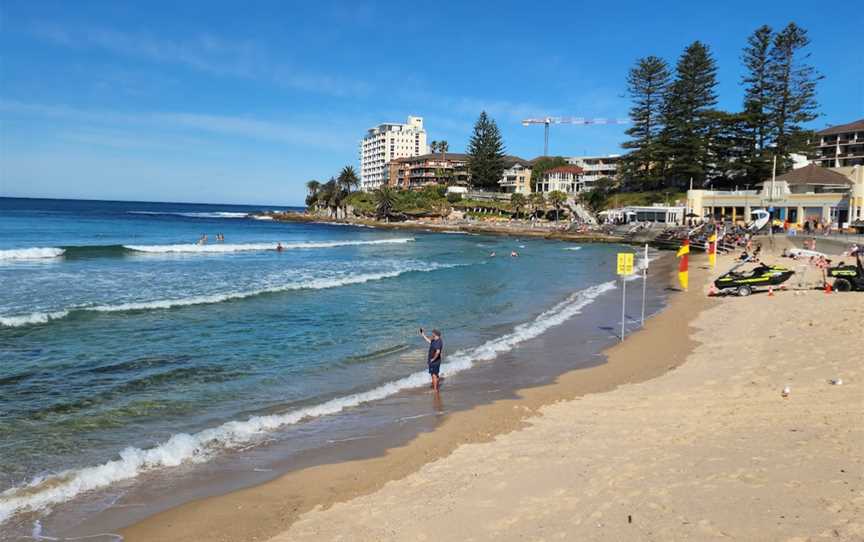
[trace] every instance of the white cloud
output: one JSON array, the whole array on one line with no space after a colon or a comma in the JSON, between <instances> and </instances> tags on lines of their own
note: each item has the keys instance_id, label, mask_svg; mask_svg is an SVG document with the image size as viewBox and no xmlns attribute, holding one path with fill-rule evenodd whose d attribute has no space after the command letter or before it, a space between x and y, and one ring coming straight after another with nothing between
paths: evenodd
<instances>
[{"instance_id":1,"label":"white cloud","mask_svg":"<svg viewBox=\"0 0 864 542\"><path fill-rule=\"evenodd\" d=\"M71 122L79 126L85 125L109 130L102 135L107 137L119 130L132 130L136 133L145 128L151 138L157 135L168 136L189 132L205 136L217 136L270 142L343 151L353 151L357 143L352 129L341 126L324 126L320 123L298 121L293 123L267 121L250 117L215 115L184 112L139 112L131 113L111 111L82 109L61 105L32 104L0 99L0 114Z\"/></svg>"},{"instance_id":2,"label":"white cloud","mask_svg":"<svg viewBox=\"0 0 864 542\"><path fill-rule=\"evenodd\" d=\"M266 81L286 88L340 97L368 95L373 90L369 83L326 74L312 73L300 69L293 65L272 61L269 54L253 41L230 41L208 34L201 34L193 38L180 40L157 37L147 33L131 33L96 27L74 27L46 22L39 22L31 26L31 34L41 39L64 47L82 49L99 49L117 55L159 64L181 65L189 69L211 75Z\"/></svg>"}]
</instances>

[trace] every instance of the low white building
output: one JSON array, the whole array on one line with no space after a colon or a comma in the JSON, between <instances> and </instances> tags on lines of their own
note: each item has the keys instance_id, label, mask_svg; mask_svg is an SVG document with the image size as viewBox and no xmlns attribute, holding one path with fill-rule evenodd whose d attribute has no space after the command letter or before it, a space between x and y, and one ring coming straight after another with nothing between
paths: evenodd
<instances>
[{"instance_id":1,"label":"low white building","mask_svg":"<svg viewBox=\"0 0 864 542\"><path fill-rule=\"evenodd\" d=\"M686 209L684 206L668 206L661 204L655 204L651 206L631 206L603 211L599 213L601 220L607 223L621 223L648 222L672 225L680 225L684 224Z\"/></svg>"},{"instance_id":2,"label":"low white building","mask_svg":"<svg viewBox=\"0 0 864 542\"><path fill-rule=\"evenodd\" d=\"M543 175L540 183L538 183L538 191L545 193L556 191L560 191L572 196L581 192L585 189L582 177L584 172L581 167L572 165L562 166L549 169Z\"/></svg>"},{"instance_id":3,"label":"low white building","mask_svg":"<svg viewBox=\"0 0 864 542\"><path fill-rule=\"evenodd\" d=\"M428 153L427 139L422 117L409 116L406 124L392 123L386 123L369 129L360 144L360 167L361 189L365 191L372 191L386 183L388 175L388 163L397 158L418 156Z\"/></svg>"}]
</instances>

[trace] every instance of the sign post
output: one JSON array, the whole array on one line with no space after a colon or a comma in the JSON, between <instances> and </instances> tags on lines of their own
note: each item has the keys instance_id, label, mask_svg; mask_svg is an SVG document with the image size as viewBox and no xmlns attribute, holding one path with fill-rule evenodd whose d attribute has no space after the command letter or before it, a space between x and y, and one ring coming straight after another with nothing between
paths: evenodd
<instances>
[{"instance_id":1,"label":"sign post","mask_svg":"<svg viewBox=\"0 0 864 542\"><path fill-rule=\"evenodd\" d=\"M646 294L647 284L647 275L649 262L648 253L648 244L645 244L644 250L643 271L643 278L642 301L641 322L641 326L644 327L645 321Z\"/></svg>"},{"instance_id":2,"label":"sign post","mask_svg":"<svg viewBox=\"0 0 864 542\"><path fill-rule=\"evenodd\" d=\"M626 309L626 277L633 274L634 257L634 253L617 253L617 274L622 277L622 308L621 331L620 340L623 341L625 337Z\"/></svg>"}]
</instances>

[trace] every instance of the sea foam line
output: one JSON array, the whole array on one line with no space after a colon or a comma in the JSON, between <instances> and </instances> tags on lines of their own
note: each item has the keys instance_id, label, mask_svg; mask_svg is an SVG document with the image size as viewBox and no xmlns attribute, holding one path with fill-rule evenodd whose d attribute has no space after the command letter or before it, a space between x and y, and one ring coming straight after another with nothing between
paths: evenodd
<instances>
[{"instance_id":1,"label":"sea foam line","mask_svg":"<svg viewBox=\"0 0 864 542\"><path fill-rule=\"evenodd\" d=\"M227 301L243 299L265 294L310 289L315 290L332 288L397 277L408 272L426 272L454 267L458 267L463 264L441 264L431 263L423 266L412 266L385 272L361 274L338 278L323 278L246 291L196 296L186 298L124 303L115 305L105 305L74 307L69 309L51 312L41 312L24 315L0 316L0 326L13 327L41 324L64 318L74 312L119 312L168 309L172 308L206 304L214 304Z\"/></svg>"},{"instance_id":2,"label":"sea foam line","mask_svg":"<svg viewBox=\"0 0 864 542\"><path fill-rule=\"evenodd\" d=\"M178 466L184 463L206 462L220 450L237 448L254 441L264 433L310 419L337 414L347 409L385 398L406 389L428 386L428 374L424 370L364 392L332 399L323 403L281 414L254 416L244 421L232 421L192 434L176 434L157 446L147 449L128 447L120 452L119 458L99 465L35 478L26 485L12 488L0 493L0 525L16 513L38 510L67 501L82 493L103 488L119 481L134 478L143 473L158 469ZM469 369L478 362L492 360L500 353L508 351L523 342L536 337L576 315L603 293L615 288L614 280L578 291L530 321L516 326L513 331L474 348L456 352L441 367L448 376Z\"/></svg>"},{"instance_id":3,"label":"sea foam line","mask_svg":"<svg viewBox=\"0 0 864 542\"><path fill-rule=\"evenodd\" d=\"M223 253L232 252L276 250L277 241L266 243L224 244L211 244L207 245L187 244L155 245L124 245L124 248L138 252L155 253ZM337 247L391 244L401 244L413 242L414 238L394 238L390 239L362 240L343 240L316 242L288 243L281 243L283 250L304 249L333 248Z\"/></svg>"},{"instance_id":4,"label":"sea foam line","mask_svg":"<svg viewBox=\"0 0 864 542\"><path fill-rule=\"evenodd\" d=\"M22 260L45 259L56 258L63 255L65 250L61 248L49 247L30 247L32 248L12 249L8 249L0 250L0 261L9 260Z\"/></svg>"}]
</instances>

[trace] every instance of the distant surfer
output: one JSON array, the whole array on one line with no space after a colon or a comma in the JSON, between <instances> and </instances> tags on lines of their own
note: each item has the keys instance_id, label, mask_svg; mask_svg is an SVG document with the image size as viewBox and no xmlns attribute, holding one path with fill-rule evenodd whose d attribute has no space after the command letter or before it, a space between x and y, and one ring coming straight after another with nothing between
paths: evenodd
<instances>
[{"instance_id":1,"label":"distant surfer","mask_svg":"<svg viewBox=\"0 0 864 542\"><path fill-rule=\"evenodd\" d=\"M426 335L421 327L420 334L429 344L429 348L427 358L427 363L428 371L431 377L431 387L435 392L439 392L439 383L440 379L439 375L443 349L443 343L440 330L432 329L431 337Z\"/></svg>"},{"instance_id":2,"label":"distant surfer","mask_svg":"<svg viewBox=\"0 0 864 542\"><path fill-rule=\"evenodd\" d=\"M282 252L284 249L283 244L282 246L281 242L278 242L275 250L278 252Z\"/></svg>"}]
</instances>

